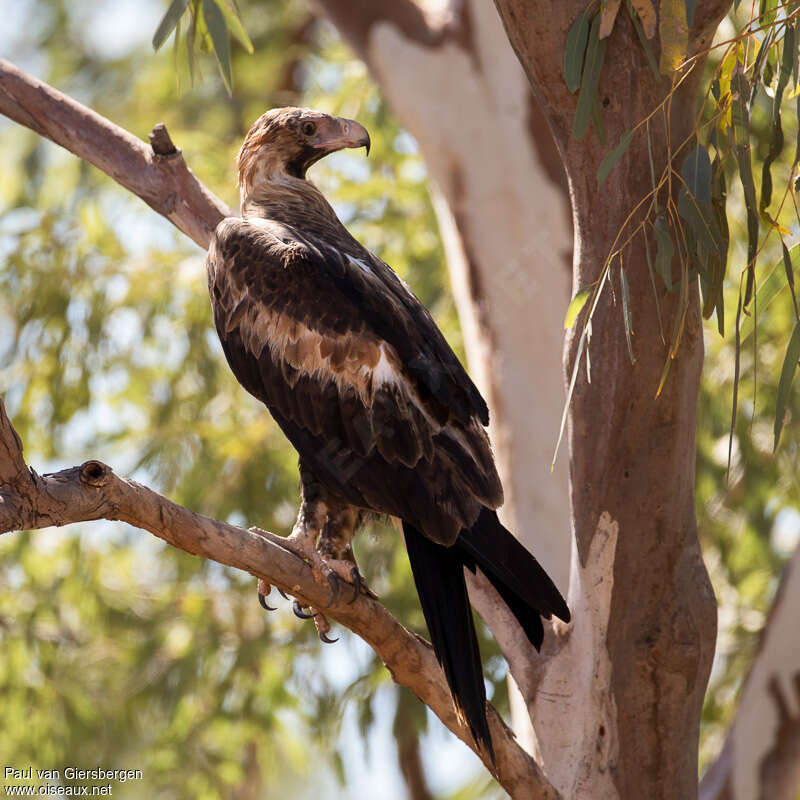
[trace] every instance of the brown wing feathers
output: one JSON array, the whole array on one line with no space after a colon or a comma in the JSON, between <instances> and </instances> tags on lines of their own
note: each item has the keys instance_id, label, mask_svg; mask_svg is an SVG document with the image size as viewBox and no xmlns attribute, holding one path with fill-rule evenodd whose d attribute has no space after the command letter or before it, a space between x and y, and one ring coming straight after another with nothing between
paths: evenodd
<instances>
[{"instance_id":1,"label":"brown wing feathers","mask_svg":"<svg viewBox=\"0 0 800 800\"><path fill-rule=\"evenodd\" d=\"M416 471L427 484L427 495L418 502L436 502L460 525L471 525L483 504L495 508L502 500L502 490L493 464L489 445L470 395L471 383L446 345L424 309L393 274L386 291L383 271L390 269L364 251L356 259L307 240L298 244L288 226L278 226L284 240L277 239L276 229L233 219L220 223L209 257L209 277L216 324L232 368L247 389L265 402L274 414L320 438L322 443L370 460L369 469L385 471L383 494L392 491L392 463ZM396 501L391 502L373 485L367 490L378 509L397 514ZM420 338L430 328L437 335L427 342ZM355 492L365 476L351 478Z\"/></svg>"}]
</instances>

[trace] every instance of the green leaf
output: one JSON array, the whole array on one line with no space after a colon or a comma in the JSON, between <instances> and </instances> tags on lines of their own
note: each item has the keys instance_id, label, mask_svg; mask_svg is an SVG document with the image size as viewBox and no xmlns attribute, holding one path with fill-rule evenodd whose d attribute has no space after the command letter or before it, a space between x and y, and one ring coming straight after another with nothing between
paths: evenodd
<instances>
[{"instance_id":1,"label":"green leaf","mask_svg":"<svg viewBox=\"0 0 800 800\"><path fill-rule=\"evenodd\" d=\"M603 114L599 94L595 96L592 108L592 121L598 141L604 148L607 144L607 139L603 119Z\"/></svg>"},{"instance_id":2,"label":"green leaf","mask_svg":"<svg viewBox=\"0 0 800 800\"><path fill-rule=\"evenodd\" d=\"M690 26L693 24L694 15L696 4L696 0L685 0L685 4L687 24Z\"/></svg>"},{"instance_id":3,"label":"green leaf","mask_svg":"<svg viewBox=\"0 0 800 800\"><path fill-rule=\"evenodd\" d=\"M627 150L632 139L633 131L629 131L622 136L617 146L604 157L597 171L598 190L610 172Z\"/></svg>"},{"instance_id":4,"label":"green leaf","mask_svg":"<svg viewBox=\"0 0 800 800\"><path fill-rule=\"evenodd\" d=\"M234 7L230 7L225 0L215 0L221 11L225 19L226 25L229 32L244 48L248 54L253 54L254 50L253 44L245 30L240 19L238 12Z\"/></svg>"},{"instance_id":5,"label":"green leaf","mask_svg":"<svg viewBox=\"0 0 800 800\"><path fill-rule=\"evenodd\" d=\"M769 151L763 163L762 172L761 198L759 205L759 211L767 223L777 227L777 223L766 213L771 201L772 189L771 165L780 155L784 146L784 138L781 117L781 108L783 93L791 77L794 62L797 52L795 40L795 29L793 25L788 24L786 30L783 41L783 50L778 81L773 99L771 122L772 135L770 140Z\"/></svg>"},{"instance_id":6,"label":"green leaf","mask_svg":"<svg viewBox=\"0 0 800 800\"><path fill-rule=\"evenodd\" d=\"M755 264L758 247L759 217L749 144L750 121L747 101L749 87L742 64L737 61L731 76L731 86L733 98L732 111L733 130L735 143L734 148L742 184L746 209L748 234L747 277L743 303L746 308L752 297L755 280Z\"/></svg>"},{"instance_id":7,"label":"green leaf","mask_svg":"<svg viewBox=\"0 0 800 800\"><path fill-rule=\"evenodd\" d=\"M768 55L772 50L772 42L774 35L775 29L773 28L766 32L763 40L760 45L750 72L750 78L752 86L749 99L749 105L751 110L756 96L763 70L769 63ZM765 78L764 85L769 86L771 79L767 71L764 71Z\"/></svg>"},{"instance_id":8,"label":"green leaf","mask_svg":"<svg viewBox=\"0 0 800 800\"><path fill-rule=\"evenodd\" d=\"M630 299L629 286L626 274L624 269L620 264L620 271L622 295L623 316L624 320L627 345L630 360L632 365L636 362L632 347L632 326L630 306Z\"/></svg>"},{"instance_id":9,"label":"green leaf","mask_svg":"<svg viewBox=\"0 0 800 800\"><path fill-rule=\"evenodd\" d=\"M711 162L707 150L699 144L685 158L682 166L681 173L686 185L693 196L701 206L711 207L712 175Z\"/></svg>"},{"instance_id":10,"label":"green leaf","mask_svg":"<svg viewBox=\"0 0 800 800\"><path fill-rule=\"evenodd\" d=\"M196 2L192 4L189 23L187 30L185 45L186 46L187 62L189 70L190 82L193 83L195 75L195 64L194 59L195 43L197 38L198 18L199 11Z\"/></svg>"},{"instance_id":11,"label":"green leaf","mask_svg":"<svg viewBox=\"0 0 800 800\"><path fill-rule=\"evenodd\" d=\"M580 290L571 301L569 305L565 316L564 325L565 330L570 329L574 324L578 316L591 295L593 290L591 285Z\"/></svg>"},{"instance_id":12,"label":"green leaf","mask_svg":"<svg viewBox=\"0 0 800 800\"><path fill-rule=\"evenodd\" d=\"M792 296L792 300L796 319L800 324L800 309L798 309L798 303L795 290L794 271L794 259L792 254L800 255L800 245L795 245L792 249L791 255L782 239L782 248L783 262L787 280Z\"/></svg>"},{"instance_id":13,"label":"green leaf","mask_svg":"<svg viewBox=\"0 0 800 800\"><path fill-rule=\"evenodd\" d=\"M774 426L774 452L778 446L789 399L791 387L800 355L800 321L795 326L787 348L779 380L776 403L776 414Z\"/></svg>"},{"instance_id":14,"label":"green leaf","mask_svg":"<svg viewBox=\"0 0 800 800\"><path fill-rule=\"evenodd\" d=\"M573 137L579 141L583 139L587 129L597 95L600 75L605 55L606 41L598 38L600 19L597 15L593 18L589 33L588 44L573 128Z\"/></svg>"},{"instance_id":15,"label":"green leaf","mask_svg":"<svg viewBox=\"0 0 800 800\"><path fill-rule=\"evenodd\" d=\"M767 26L772 25L775 19L777 7L777 0L760 0L759 9L760 18L758 21L759 26Z\"/></svg>"},{"instance_id":16,"label":"green leaf","mask_svg":"<svg viewBox=\"0 0 800 800\"><path fill-rule=\"evenodd\" d=\"M660 335L663 343L666 344L664 336L659 297L659 293L656 285L655 274L646 227L643 227L642 231L645 249L646 258L651 285L653 292L657 315Z\"/></svg>"},{"instance_id":17,"label":"green leaf","mask_svg":"<svg viewBox=\"0 0 800 800\"><path fill-rule=\"evenodd\" d=\"M672 362L675 357L682 333L686 310L688 306L688 294L687 289L688 273L688 269L681 269L681 281L678 294L678 302L673 323L673 332L669 351L665 363L656 393L656 397L660 396L666 381L670 368Z\"/></svg>"},{"instance_id":18,"label":"green leaf","mask_svg":"<svg viewBox=\"0 0 800 800\"><path fill-rule=\"evenodd\" d=\"M672 292L674 289L671 276L672 272L671 264L674 253L674 247L668 222L663 213L657 216L654 223L654 233L656 240L657 249L656 254L656 269L662 278L668 291Z\"/></svg>"},{"instance_id":19,"label":"green leaf","mask_svg":"<svg viewBox=\"0 0 800 800\"><path fill-rule=\"evenodd\" d=\"M724 168L718 154L716 155L712 167L712 217L715 221L719 247L717 252L710 254L708 263L709 279L708 295L703 312L707 319L711 312L709 303L713 303L717 314L718 332L724 336L724 302L723 287L726 270L730 236L726 211L727 194Z\"/></svg>"},{"instance_id":20,"label":"green leaf","mask_svg":"<svg viewBox=\"0 0 800 800\"><path fill-rule=\"evenodd\" d=\"M210 35L222 78L230 95L232 91L232 82L230 48L229 38L224 16L218 4L212 0L203 0L203 15Z\"/></svg>"},{"instance_id":21,"label":"green leaf","mask_svg":"<svg viewBox=\"0 0 800 800\"><path fill-rule=\"evenodd\" d=\"M727 472L730 473L730 469L732 452L732 445L738 406L738 392L740 375L741 357L741 329L740 324L743 305L741 288L740 286L735 323L735 355L732 406L727 465Z\"/></svg>"},{"instance_id":22,"label":"green leaf","mask_svg":"<svg viewBox=\"0 0 800 800\"><path fill-rule=\"evenodd\" d=\"M706 267L709 256L719 254L723 251L722 237L717 227L712 208L712 167L706 148L698 145L685 158L681 172L684 184L679 192L678 210L680 215L689 225L701 252L697 253L697 259L691 251L692 263L705 278L709 279Z\"/></svg>"},{"instance_id":23,"label":"green leaf","mask_svg":"<svg viewBox=\"0 0 800 800\"><path fill-rule=\"evenodd\" d=\"M189 3L189 0L173 0L160 22L153 36L152 45L157 52L164 42L176 27L180 19L184 13Z\"/></svg>"},{"instance_id":24,"label":"green leaf","mask_svg":"<svg viewBox=\"0 0 800 800\"><path fill-rule=\"evenodd\" d=\"M598 37L601 39L607 38L611 34L620 6L621 0L601 0L600 26L598 30Z\"/></svg>"},{"instance_id":25,"label":"green leaf","mask_svg":"<svg viewBox=\"0 0 800 800\"><path fill-rule=\"evenodd\" d=\"M652 39L655 35L657 23L657 16L655 8L653 4L656 0L628 0L629 9L635 6L636 15L636 19L639 23L647 40Z\"/></svg>"},{"instance_id":26,"label":"green leaf","mask_svg":"<svg viewBox=\"0 0 800 800\"><path fill-rule=\"evenodd\" d=\"M688 35L687 12L685 0L660 0L659 31L661 46L660 72L665 75L671 75L676 71L685 58L688 48Z\"/></svg>"},{"instance_id":27,"label":"green leaf","mask_svg":"<svg viewBox=\"0 0 800 800\"><path fill-rule=\"evenodd\" d=\"M571 27L567 37L564 68L565 81L570 92L574 93L579 89L581 82L581 76L589 33L591 19L583 12L576 20Z\"/></svg>"}]
</instances>

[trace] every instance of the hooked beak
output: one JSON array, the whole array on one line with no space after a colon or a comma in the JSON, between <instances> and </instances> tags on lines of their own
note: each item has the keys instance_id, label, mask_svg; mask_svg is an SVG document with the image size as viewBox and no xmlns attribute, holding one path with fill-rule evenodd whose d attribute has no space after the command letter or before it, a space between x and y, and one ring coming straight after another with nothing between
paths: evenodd
<instances>
[{"instance_id":1,"label":"hooked beak","mask_svg":"<svg viewBox=\"0 0 800 800\"><path fill-rule=\"evenodd\" d=\"M329 132L321 137L320 141L313 145L317 149L324 150L325 155L345 148L357 148L364 147L368 157L371 143L367 130L359 123L353 120L341 118L335 118Z\"/></svg>"}]
</instances>

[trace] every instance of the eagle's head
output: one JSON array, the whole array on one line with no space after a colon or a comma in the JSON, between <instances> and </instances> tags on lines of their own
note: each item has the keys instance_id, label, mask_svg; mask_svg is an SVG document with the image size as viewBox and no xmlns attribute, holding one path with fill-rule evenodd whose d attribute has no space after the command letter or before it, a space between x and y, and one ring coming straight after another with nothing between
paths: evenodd
<instances>
[{"instance_id":1,"label":"eagle's head","mask_svg":"<svg viewBox=\"0 0 800 800\"><path fill-rule=\"evenodd\" d=\"M370 138L365 128L356 121L337 117L305 108L288 107L271 110L262 115L251 127L242 145L237 161L240 190L243 196L249 195L260 183L280 181L286 177L304 179L306 170L325 155L344 148L365 147L369 154Z\"/></svg>"}]
</instances>

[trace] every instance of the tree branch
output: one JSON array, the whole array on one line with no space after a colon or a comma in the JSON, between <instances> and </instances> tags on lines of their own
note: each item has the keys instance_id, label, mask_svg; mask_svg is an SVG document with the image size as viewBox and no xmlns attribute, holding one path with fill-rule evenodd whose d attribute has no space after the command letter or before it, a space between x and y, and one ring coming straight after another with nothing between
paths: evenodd
<instances>
[{"instance_id":1,"label":"tree branch","mask_svg":"<svg viewBox=\"0 0 800 800\"><path fill-rule=\"evenodd\" d=\"M0 534L23 529L34 529L100 519L121 520L149 532L179 549L247 572L299 598L356 633L374 649L397 682L413 691L449 728L482 758L489 771L493 770L485 755L477 750L466 726L456 718L446 681L429 644L403 627L380 603L362 594L353 604L341 600L327 607L331 589L316 582L308 565L295 555L253 532L189 511L143 485L115 475L111 468L97 460L41 477L24 465L21 443L0 402ZM554 798L558 796L534 760L519 747L511 731L491 705L487 712L497 758L497 779L514 798Z\"/></svg>"},{"instance_id":2,"label":"tree branch","mask_svg":"<svg viewBox=\"0 0 800 800\"><path fill-rule=\"evenodd\" d=\"M224 203L200 182L186 164L179 150L166 146L172 144L162 124L151 134L153 145L149 146L129 132L45 83L29 75L8 61L0 58L0 113L47 138L97 167L143 200L205 250L208 246L213 232L220 220L231 213Z\"/></svg>"}]
</instances>

